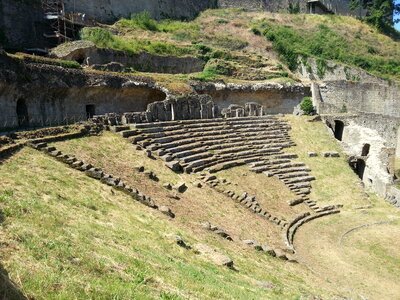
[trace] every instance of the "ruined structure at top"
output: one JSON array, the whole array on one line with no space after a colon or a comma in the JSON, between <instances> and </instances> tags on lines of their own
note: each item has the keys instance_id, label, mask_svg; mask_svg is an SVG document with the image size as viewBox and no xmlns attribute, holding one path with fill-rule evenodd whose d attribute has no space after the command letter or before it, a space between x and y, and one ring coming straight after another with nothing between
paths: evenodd
<instances>
[{"instance_id":1,"label":"ruined structure at top","mask_svg":"<svg viewBox=\"0 0 400 300\"><path fill-rule=\"evenodd\" d=\"M289 6L302 13L333 14L360 16L364 14L363 10L351 11L350 6L350 0L310 0L306 1L280 0L178 0L171 1L153 0L89 0L85 1L67 0L49 0L25 1L3 0L0 3L0 23L1 33L7 41L7 47L16 49L41 48L55 45L48 45L48 40L43 33L49 31L49 23L56 22L61 19L70 18L78 29L91 21L96 21L102 23L112 23L123 17L128 18L133 14L145 11L149 12L152 17L158 19L173 19L188 20L193 19L201 12L207 9L233 7L249 10L264 10L272 12L289 12ZM48 16L47 12L53 13Z\"/></svg>"}]
</instances>

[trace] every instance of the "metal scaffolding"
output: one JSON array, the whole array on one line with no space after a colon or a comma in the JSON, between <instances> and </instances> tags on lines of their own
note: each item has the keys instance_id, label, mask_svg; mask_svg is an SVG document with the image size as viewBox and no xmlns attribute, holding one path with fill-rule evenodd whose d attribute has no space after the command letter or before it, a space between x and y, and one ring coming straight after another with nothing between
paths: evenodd
<instances>
[{"instance_id":1,"label":"metal scaffolding","mask_svg":"<svg viewBox=\"0 0 400 300\"><path fill-rule=\"evenodd\" d=\"M74 24L69 20L68 16L65 12L64 0L42 0L42 6L45 20L49 21L51 29L51 33L44 33L44 37L51 39L57 39L59 44L71 40L70 34L74 32Z\"/></svg>"}]
</instances>

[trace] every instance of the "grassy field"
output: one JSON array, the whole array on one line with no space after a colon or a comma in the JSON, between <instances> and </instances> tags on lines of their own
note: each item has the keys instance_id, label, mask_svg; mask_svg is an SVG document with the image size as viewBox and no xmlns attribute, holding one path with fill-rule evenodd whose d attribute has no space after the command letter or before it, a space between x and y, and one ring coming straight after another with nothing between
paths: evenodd
<instances>
[{"instance_id":1,"label":"grassy field","mask_svg":"<svg viewBox=\"0 0 400 300\"><path fill-rule=\"evenodd\" d=\"M283 297L292 300L302 295L325 293L304 283L304 276L313 276L303 272L299 266L282 262L261 253L211 237L198 236L189 230L178 226L166 217L139 204L119 192L112 193L109 188L33 150L25 149L1 167L2 176L0 202L3 217L0 254L2 265L27 298L42 299L184 299L192 298L211 299L238 299ZM215 266L192 252L179 247L167 238L168 234L180 234L188 243L203 242L220 249L234 259L239 272ZM265 289L260 282L270 283L275 288ZM2 290L0 296L8 292Z\"/></svg>"},{"instance_id":2,"label":"grassy field","mask_svg":"<svg viewBox=\"0 0 400 300\"><path fill-rule=\"evenodd\" d=\"M399 273L398 267L399 212L375 196L365 194L358 183L357 177L346 164L345 156L337 159L308 158L307 151L340 150L338 145L322 123L307 122L308 118L291 117L286 117L294 129L290 133L297 145L287 151L297 153L300 159L312 168L312 174L316 176L311 197L319 202L344 205L341 214L313 221L299 230L295 240L299 264L283 262L244 245L240 240L251 239L277 247L282 247L282 233L275 226L251 213L230 199L207 187L198 188L191 184L197 180L194 175L176 174L166 168L160 159L151 160L118 135L107 132L97 137L90 137L55 143L56 147L66 153L73 154L121 178L155 200L159 204L169 205L176 215L176 219L171 219L134 201L129 197L94 180L35 150L27 148L0 165L0 209L1 213L0 258L1 270L0 295L7 299L174 299L311 299L321 297L325 299L345 298L396 299L400 294L396 284ZM285 202L291 193L278 182L262 174L256 175L243 168L235 168L217 175L231 180L233 189L255 194L260 203L289 220L298 212L308 210L302 205L290 210ZM235 263L237 271L217 266L192 250L186 250L176 245L169 235L181 235L188 244L204 243L231 257ZM176 200L169 198L170 192L162 187L162 183L175 183L183 180L190 188ZM225 240L202 228L200 222L208 221L226 230L234 241ZM137 166L142 166L156 173L161 181L155 183L133 169ZM376 223L383 223L375 226L357 227ZM15 284L11 289L9 280Z\"/></svg>"}]
</instances>

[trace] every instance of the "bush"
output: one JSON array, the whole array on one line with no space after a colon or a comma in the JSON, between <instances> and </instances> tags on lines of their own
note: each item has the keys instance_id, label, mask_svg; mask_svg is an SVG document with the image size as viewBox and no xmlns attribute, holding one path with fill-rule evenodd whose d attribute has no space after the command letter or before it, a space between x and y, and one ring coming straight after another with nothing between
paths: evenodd
<instances>
[{"instance_id":1,"label":"bush","mask_svg":"<svg viewBox=\"0 0 400 300\"><path fill-rule=\"evenodd\" d=\"M304 97L301 103L300 102L300 107L303 112L307 115L312 115L314 113L314 109L311 97Z\"/></svg>"},{"instance_id":2,"label":"bush","mask_svg":"<svg viewBox=\"0 0 400 300\"><path fill-rule=\"evenodd\" d=\"M149 12L145 11L137 14L132 14L130 19L124 19L120 20L118 24L124 27L128 27L134 29L140 29L154 31L159 31L158 25L157 21L153 20L150 16Z\"/></svg>"},{"instance_id":3,"label":"bush","mask_svg":"<svg viewBox=\"0 0 400 300\"><path fill-rule=\"evenodd\" d=\"M182 36L184 31L187 36L191 36L196 33L200 32L200 28L198 24L191 22L185 22L172 20L168 20L158 21L151 18L150 14L146 11L140 13L132 15L130 19L122 19L116 24L120 26L131 29L139 29L157 32L170 32L175 33L180 32L179 36Z\"/></svg>"},{"instance_id":4,"label":"bush","mask_svg":"<svg viewBox=\"0 0 400 300\"><path fill-rule=\"evenodd\" d=\"M252 27L251 30L253 33L254 34L260 36L261 36L261 32L258 28L254 27Z\"/></svg>"}]
</instances>

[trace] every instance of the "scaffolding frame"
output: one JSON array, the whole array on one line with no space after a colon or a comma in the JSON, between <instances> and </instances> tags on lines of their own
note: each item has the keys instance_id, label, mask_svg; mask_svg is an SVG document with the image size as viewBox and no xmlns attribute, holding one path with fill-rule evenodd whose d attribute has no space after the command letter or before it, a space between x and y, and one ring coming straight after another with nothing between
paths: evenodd
<instances>
[{"instance_id":1,"label":"scaffolding frame","mask_svg":"<svg viewBox=\"0 0 400 300\"><path fill-rule=\"evenodd\" d=\"M44 37L51 39L57 39L59 44L68 41L72 40L72 38L68 36L68 33L74 32L74 25L65 12L65 6L63 0L42 0L42 7L44 14L44 18L50 22L50 26L52 30L51 34L44 33Z\"/></svg>"}]
</instances>

